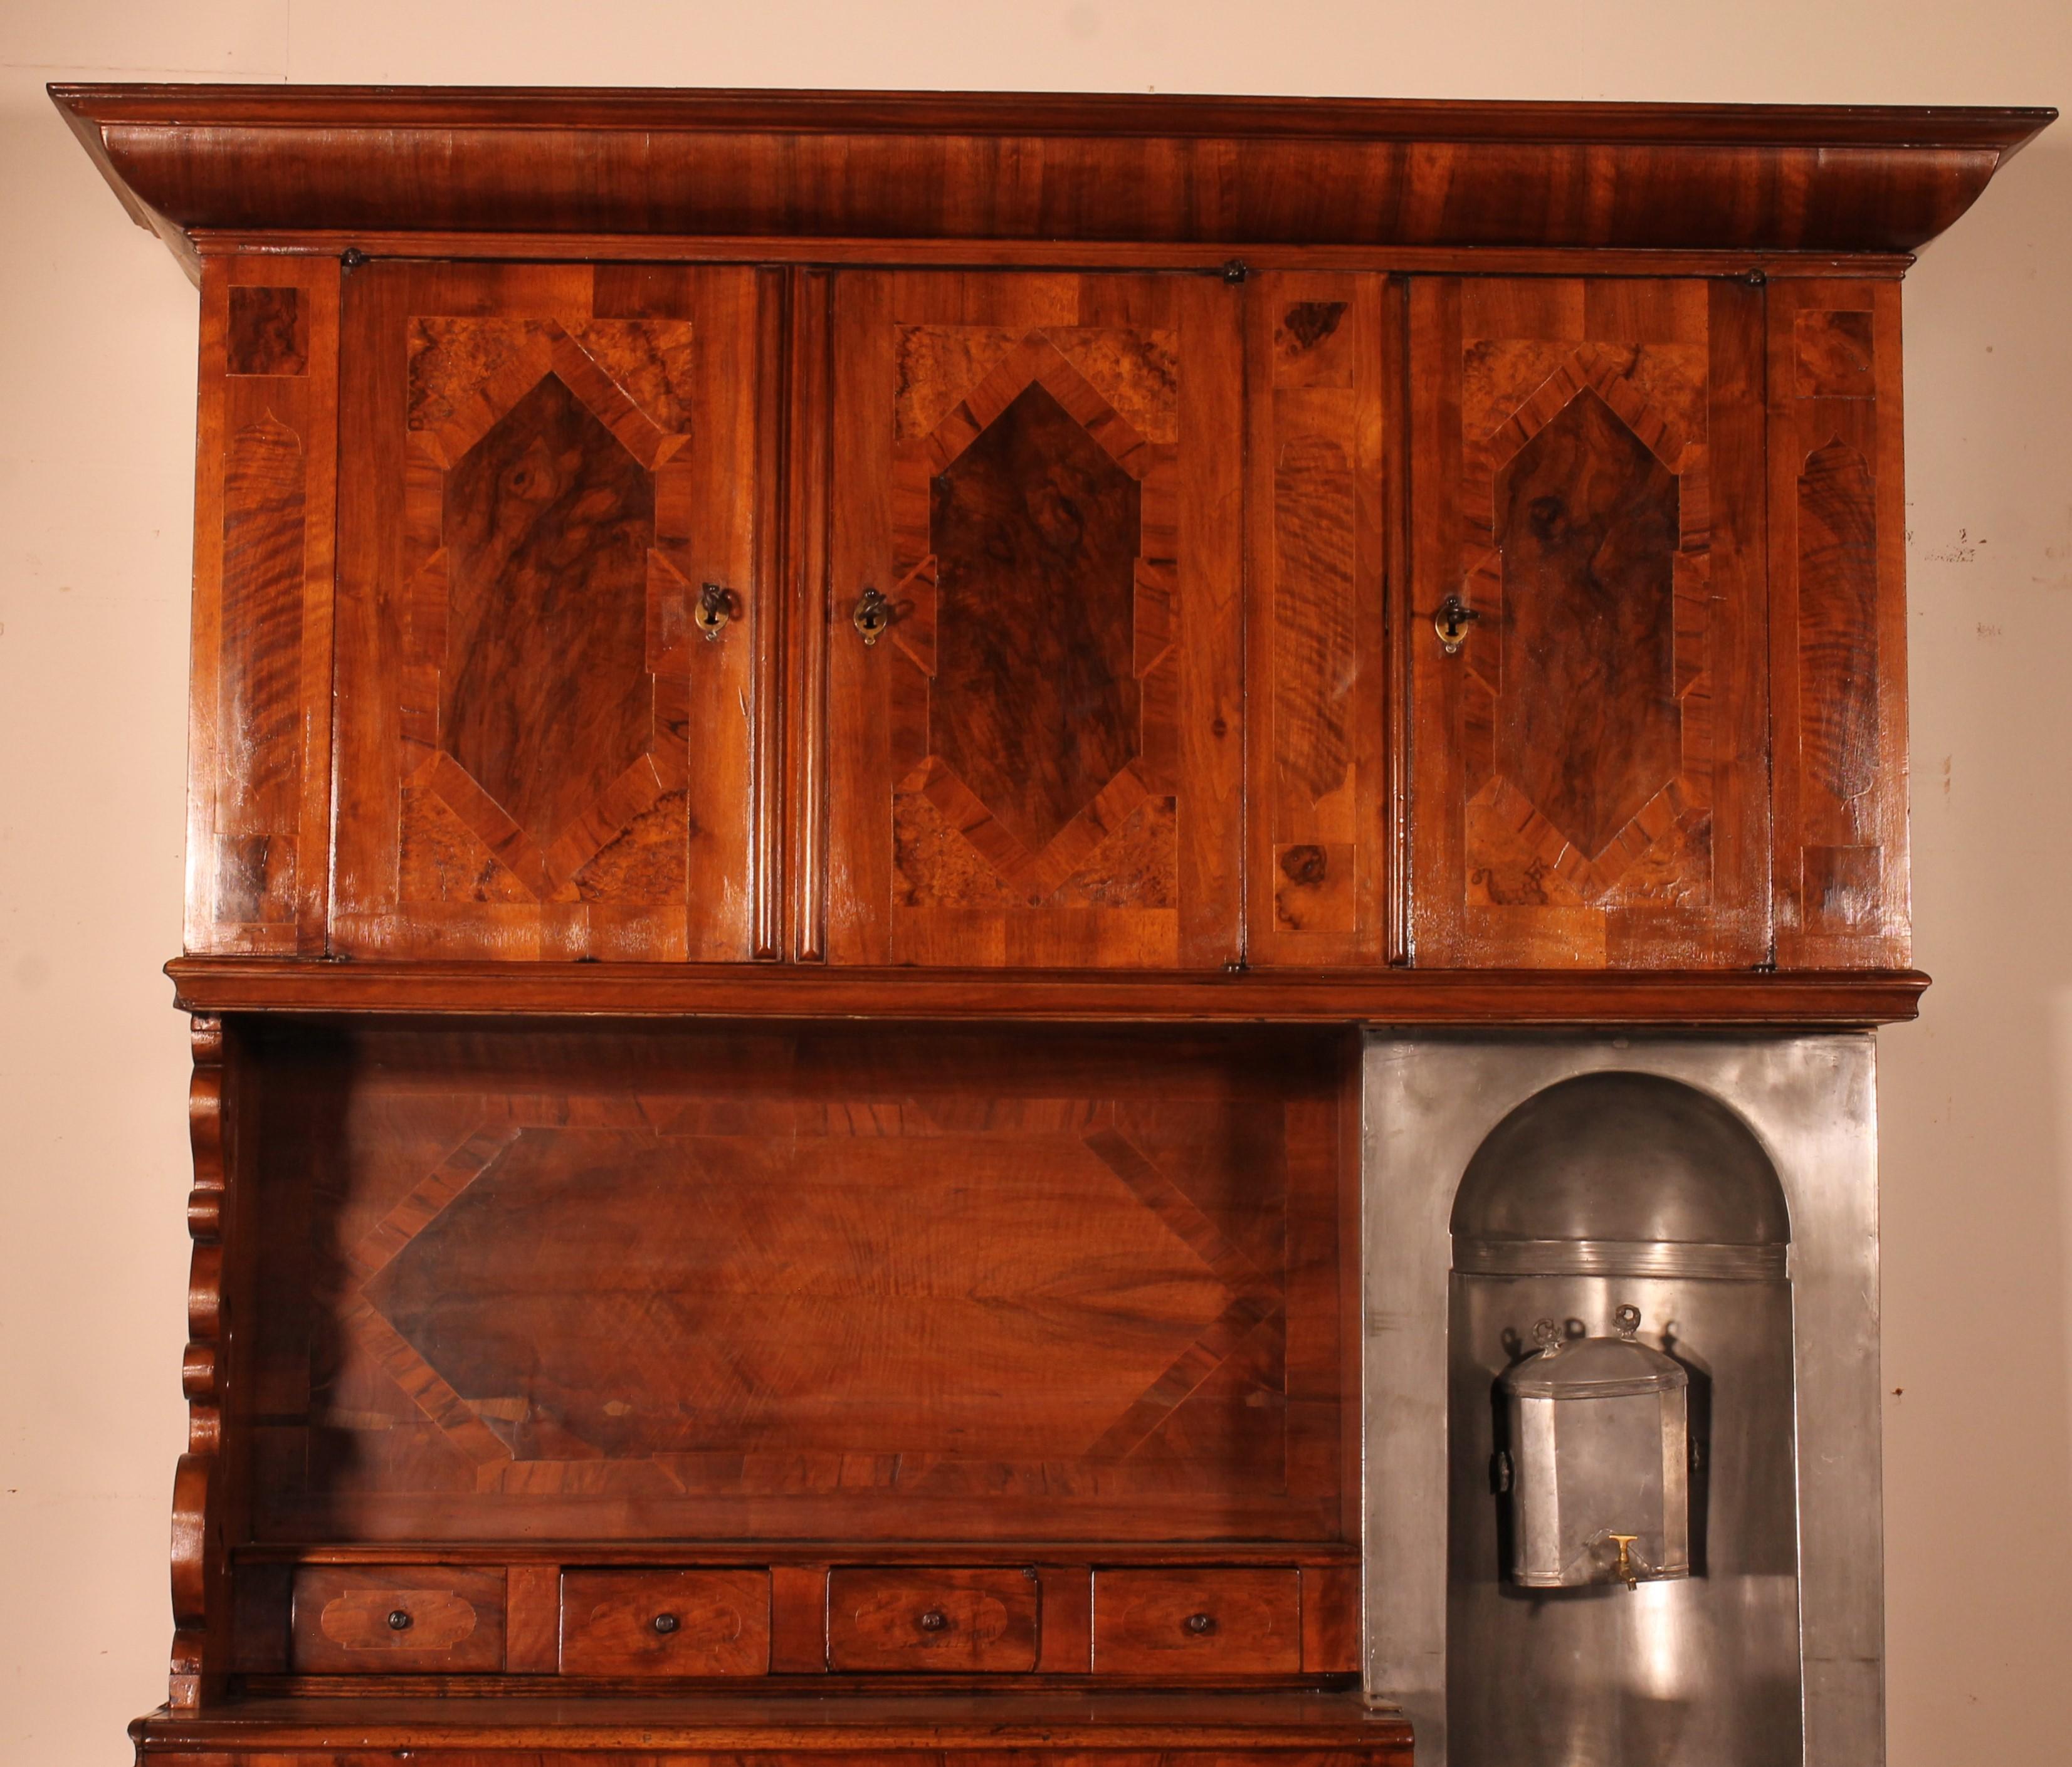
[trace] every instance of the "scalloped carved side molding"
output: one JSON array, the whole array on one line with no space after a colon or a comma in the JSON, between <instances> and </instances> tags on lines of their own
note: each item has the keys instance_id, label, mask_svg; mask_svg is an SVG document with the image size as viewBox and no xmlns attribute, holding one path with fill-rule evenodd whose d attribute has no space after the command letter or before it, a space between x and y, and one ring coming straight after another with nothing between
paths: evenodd
<instances>
[{"instance_id":1,"label":"scalloped carved side molding","mask_svg":"<svg viewBox=\"0 0 2072 1767\"><path fill-rule=\"evenodd\" d=\"M183 1358L183 1388L189 1405L189 1440L175 1473L171 1535L171 1597L175 1629L171 1654L169 1704L177 1712L198 1707L212 1670L208 1633L222 1629L222 1617L213 1611L220 1575L220 1460L223 1391L219 1358L223 1335L223 1229L227 1194L224 1099L225 1036L220 1017L197 1015L191 1021L192 1073L189 1095L189 1126L194 1177L186 1213L192 1245L187 1305L189 1339Z\"/></svg>"}]
</instances>

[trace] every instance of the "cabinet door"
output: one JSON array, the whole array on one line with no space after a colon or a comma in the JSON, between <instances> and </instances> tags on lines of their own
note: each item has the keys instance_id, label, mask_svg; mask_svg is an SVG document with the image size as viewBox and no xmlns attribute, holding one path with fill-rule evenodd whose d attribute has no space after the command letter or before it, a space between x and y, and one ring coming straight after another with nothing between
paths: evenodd
<instances>
[{"instance_id":1,"label":"cabinet door","mask_svg":"<svg viewBox=\"0 0 2072 1767\"><path fill-rule=\"evenodd\" d=\"M1466 278L1420 281L1412 290L1413 590L1404 636L1408 647L1413 777L1411 925L1416 962L1433 966L1753 965L1770 955L1762 657L1762 290L1741 281ZM1433 625L1450 597L1474 616L1450 647Z\"/></svg>"},{"instance_id":2,"label":"cabinet door","mask_svg":"<svg viewBox=\"0 0 2072 1767\"><path fill-rule=\"evenodd\" d=\"M753 874L755 755L767 742L755 693L755 653L776 641L756 562L758 282L754 271L646 267L375 264L347 279L341 451L335 950L364 955L670 960L751 955L755 902L774 894L774 880ZM728 616L709 642L698 621L707 606Z\"/></svg>"},{"instance_id":3,"label":"cabinet door","mask_svg":"<svg viewBox=\"0 0 2072 1767\"><path fill-rule=\"evenodd\" d=\"M1238 955L1240 795L1241 290L1207 277L983 273L855 274L836 278L826 757L829 794L826 955L837 962L1031 966L1215 966ZM866 589L886 598L890 622L869 643L851 618Z\"/></svg>"}]
</instances>

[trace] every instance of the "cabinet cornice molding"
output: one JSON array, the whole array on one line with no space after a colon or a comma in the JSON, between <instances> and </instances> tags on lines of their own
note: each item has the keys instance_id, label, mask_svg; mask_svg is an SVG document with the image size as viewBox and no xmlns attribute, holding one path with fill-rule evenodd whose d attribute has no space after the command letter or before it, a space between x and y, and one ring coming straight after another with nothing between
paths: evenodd
<instances>
[{"instance_id":1,"label":"cabinet cornice molding","mask_svg":"<svg viewBox=\"0 0 2072 1767\"><path fill-rule=\"evenodd\" d=\"M476 233L882 240L1445 249L1533 248L1892 254L1911 252L1955 221L2008 158L2056 115L2050 109L1633 105L1102 95L319 87L132 84L51 85L51 96L130 212L192 266L195 233Z\"/></svg>"}]
</instances>

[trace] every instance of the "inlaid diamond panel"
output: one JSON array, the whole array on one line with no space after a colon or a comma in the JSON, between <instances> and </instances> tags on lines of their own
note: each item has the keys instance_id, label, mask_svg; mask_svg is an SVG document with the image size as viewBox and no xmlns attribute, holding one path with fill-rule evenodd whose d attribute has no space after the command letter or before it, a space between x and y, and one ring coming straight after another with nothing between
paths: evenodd
<instances>
[{"instance_id":1,"label":"inlaid diamond panel","mask_svg":"<svg viewBox=\"0 0 2072 1767\"><path fill-rule=\"evenodd\" d=\"M1674 565L1679 544L1678 479L1594 390L1585 388L1519 450L1498 476L1496 500L1505 615L1497 752L1499 770L1587 857L1594 859L1681 768L1680 721L1676 684Z\"/></svg>"},{"instance_id":2,"label":"inlaid diamond panel","mask_svg":"<svg viewBox=\"0 0 2072 1767\"><path fill-rule=\"evenodd\" d=\"M549 373L512 407L454 465L445 482L443 531L450 593L440 744L542 849L649 746L652 689L646 668L647 557L655 536L653 479L559 376Z\"/></svg>"},{"instance_id":3,"label":"inlaid diamond panel","mask_svg":"<svg viewBox=\"0 0 2072 1767\"><path fill-rule=\"evenodd\" d=\"M1027 851L1039 852L1100 792L1138 751L1139 688L1133 667L1136 562L1140 548L1140 485L1040 384L1030 384L932 482L930 531L939 573L936 672L928 705L931 746Z\"/></svg>"},{"instance_id":4,"label":"inlaid diamond panel","mask_svg":"<svg viewBox=\"0 0 2072 1767\"><path fill-rule=\"evenodd\" d=\"M982 1136L935 1137L924 1161L901 1138L663 1137L637 1130L528 1128L398 1253L365 1291L379 1313L519 1460L764 1450L956 1454L1038 1461L1093 1449L1232 1303L1231 1290L1127 1179L1156 1196L1158 1181L1130 1151L1052 1139L1042 1149Z\"/></svg>"}]
</instances>

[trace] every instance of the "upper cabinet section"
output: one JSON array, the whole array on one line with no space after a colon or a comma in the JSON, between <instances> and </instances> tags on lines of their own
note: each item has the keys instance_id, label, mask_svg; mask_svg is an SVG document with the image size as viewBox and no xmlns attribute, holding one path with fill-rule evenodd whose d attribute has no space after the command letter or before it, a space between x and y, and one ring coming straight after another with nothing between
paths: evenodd
<instances>
[{"instance_id":1,"label":"upper cabinet section","mask_svg":"<svg viewBox=\"0 0 2072 1767\"><path fill-rule=\"evenodd\" d=\"M317 985L294 959L349 958L331 976L445 960L456 992L495 972L512 1007L676 984L554 964L766 964L753 986L890 1012L935 982L1009 1017L1035 999L1130 1011L1400 1018L1479 986L1469 1018L1515 1017L1526 971L1585 1017L1659 984L1682 1000L1749 979L1738 1015L1807 1021L1825 971L1910 978L1899 275L2053 113L2012 110L1438 104L1028 95L493 91L140 86L53 88L52 97L135 218L163 236L203 286L187 948Z\"/></svg>"},{"instance_id":2,"label":"upper cabinet section","mask_svg":"<svg viewBox=\"0 0 2072 1767\"><path fill-rule=\"evenodd\" d=\"M755 551L757 277L748 269L376 265L347 279L347 389L342 404L337 679L338 797L332 949L356 956L680 960L751 955L758 704L754 658L775 620Z\"/></svg>"},{"instance_id":3,"label":"upper cabinet section","mask_svg":"<svg viewBox=\"0 0 2072 1767\"><path fill-rule=\"evenodd\" d=\"M826 738L829 790L827 954L835 962L1139 968L1223 966L1239 957L1243 411L1242 292L1218 278L985 273L843 276L835 278L833 461Z\"/></svg>"}]
</instances>

